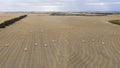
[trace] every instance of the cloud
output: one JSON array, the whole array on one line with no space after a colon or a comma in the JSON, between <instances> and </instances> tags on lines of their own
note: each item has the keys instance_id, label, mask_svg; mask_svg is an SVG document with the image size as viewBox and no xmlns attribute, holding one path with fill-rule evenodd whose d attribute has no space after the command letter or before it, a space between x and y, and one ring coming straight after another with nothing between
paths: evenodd
<instances>
[{"instance_id":1,"label":"cloud","mask_svg":"<svg viewBox=\"0 0 120 68\"><path fill-rule=\"evenodd\" d=\"M46 5L48 6L33 6L34 9L40 11L60 11L60 6Z\"/></svg>"},{"instance_id":2,"label":"cloud","mask_svg":"<svg viewBox=\"0 0 120 68\"><path fill-rule=\"evenodd\" d=\"M116 5L120 7L120 2L107 1L106 2L102 1L104 2L89 2L85 3L86 5L94 7L94 8L91 9L95 9L97 11L111 11L117 10L115 11L120 11L118 8L119 7L114 6ZM113 10L113 9L114 9L115 10Z\"/></svg>"},{"instance_id":3,"label":"cloud","mask_svg":"<svg viewBox=\"0 0 120 68\"><path fill-rule=\"evenodd\" d=\"M120 2L95 2L93 3L85 3L88 5L120 5Z\"/></svg>"},{"instance_id":4,"label":"cloud","mask_svg":"<svg viewBox=\"0 0 120 68\"><path fill-rule=\"evenodd\" d=\"M105 5L105 3L86 3L86 5Z\"/></svg>"},{"instance_id":5,"label":"cloud","mask_svg":"<svg viewBox=\"0 0 120 68\"><path fill-rule=\"evenodd\" d=\"M55 1L51 0L0 0L0 11L107 11L111 9L109 8L114 8L119 11L118 8L120 7L120 2L116 2L119 0L59 0ZM113 6L115 5L119 6L119 7Z\"/></svg>"}]
</instances>

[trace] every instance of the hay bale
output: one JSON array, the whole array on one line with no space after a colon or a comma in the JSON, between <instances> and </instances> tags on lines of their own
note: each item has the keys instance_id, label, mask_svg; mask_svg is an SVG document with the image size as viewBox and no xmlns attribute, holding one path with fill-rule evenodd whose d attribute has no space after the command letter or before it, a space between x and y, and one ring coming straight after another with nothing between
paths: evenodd
<instances>
[{"instance_id":1,"label":"hay bale","mask_svg":"<svg viewBox=\"0 0 120 68\"><path fill-rule=\"evenodd\" d=\"M33 44L36 46L39 44L37 43Z\"/></svg>"},{"instance_id":2,"label":"hay bale","mask_svg":"<svg viewBox=\"0 0 120 68\"><path fill-rule=\"evenodd\" d=\"M45 44L44 43L44 47L47 47L49 45Z\"/></svg>"},{"instance_id":3,"label":"hay bale","mask_svg":"<svg viewBox=\"0 0 120 68\"><path fill-rule=\"evenodd\" d=\"M8 47L9 45L10 44L5 44L5 47Z\"/></svg>"},{"instance_id":4,"label":"hay bale","mask_svg":"<svg viewBox=\"0 0 120 68\"><path fill-rule=\"evenodd\" d=\"M25 48L24 47L24 51L27 51L29 49Z\"/></svg>"}]
</instances>

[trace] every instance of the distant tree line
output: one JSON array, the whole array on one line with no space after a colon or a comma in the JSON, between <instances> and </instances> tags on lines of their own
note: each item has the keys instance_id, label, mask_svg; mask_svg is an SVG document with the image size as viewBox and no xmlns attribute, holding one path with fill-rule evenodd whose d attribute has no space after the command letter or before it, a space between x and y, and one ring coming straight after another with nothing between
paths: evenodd
<instances>
[{"instance_id":1,"label":"distant tree line","mask_svg":"<svg viewBox=\"0 0 120 68\"><path fill-rule=\"evenodd\" d=\"M51 13L50 15L55 16L103 16L110 15L110 13L70 13L58 12L53 12L55 13Z\"/></svg>"}]
</instances>

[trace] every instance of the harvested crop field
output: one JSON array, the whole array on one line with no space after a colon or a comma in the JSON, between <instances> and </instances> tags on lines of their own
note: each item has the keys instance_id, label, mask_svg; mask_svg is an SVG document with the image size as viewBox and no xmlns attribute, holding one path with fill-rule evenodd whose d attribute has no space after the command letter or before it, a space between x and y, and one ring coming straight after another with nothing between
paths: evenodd
<instances>
[{"instance_id":1,"label":"harvested crop field","mask_svg":"<svg viewBox=\"0 0 120 68\"><path fill-rule=\"evenodd\" d=\"M17 17L21 15L19 12L19 14L11 13L13 14L7 13L0 13L0 23L5 22L3 21L7 20Z\"/></svg>"},{"instance_id":2,"label":"harvested crop field","mask_svg":"<svg viewBox=\"0 0 120 68\"><path fill-rule=\"evenodd\" d=\"M87 16L49 16L45 15L42 16L38 14L30 14L25 18L10 26L0 31L0 68L120 68L120 26L118 25L113 24L106 22L109 20L114 19L118 19L118 16L113 15L109 16L91 16L93 17Z\"/></svg>"}]
</instances>

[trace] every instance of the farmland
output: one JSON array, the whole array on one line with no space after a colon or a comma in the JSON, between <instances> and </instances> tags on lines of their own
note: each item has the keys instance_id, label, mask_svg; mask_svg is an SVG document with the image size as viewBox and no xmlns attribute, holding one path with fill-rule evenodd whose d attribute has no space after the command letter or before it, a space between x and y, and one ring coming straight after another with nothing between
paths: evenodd
<instances>
[{"instance_id":1,"label":"farmland","mask_svg":"<svg viewBox=\"0 0 120 68\"><path fill-rule=\"evenodd\" d=\"M22 14L16 14L4 13L0 13L0 23L5 22L3 21L7 20L20 16Z\"/></svg>"},{"instance_id":2,"label":"farmland","mask_svg":"<svg viewBox=\"0 0 120 68\"><path fill-rule=\"evenodd\" d=\"M5 28L5 27L17 22L18 21L28 16L26 15L20 15L22 16L17 17L19 16L15 17L14 16L12 17L11 17L7 16L9 17L5 16L7 17L3 16L2 15L1 20L2 18L3 17L3 21L2 19L1 21L0 24L0 28ZM13 17L14 17L14 18L13 19Z\"/></svg>"},{"instance_id":3,"label":"farmland","mask_svg":"<svg viewBox=\"0 0 120 68\"><path fill-rule=\"evenodd\" d=\"M120 68L120 40L120 26L118 25L112 24L108 22L110 20L119 19L120 15L97 16L53 16L41 14L31 14L33 13L27 15L29 16L8 27L4 29L0 29L0 68ZM6 18L7 17L3 18L2 20ZM4 13L3 16L5 15Z\"/></svg>"}]
</instances>

